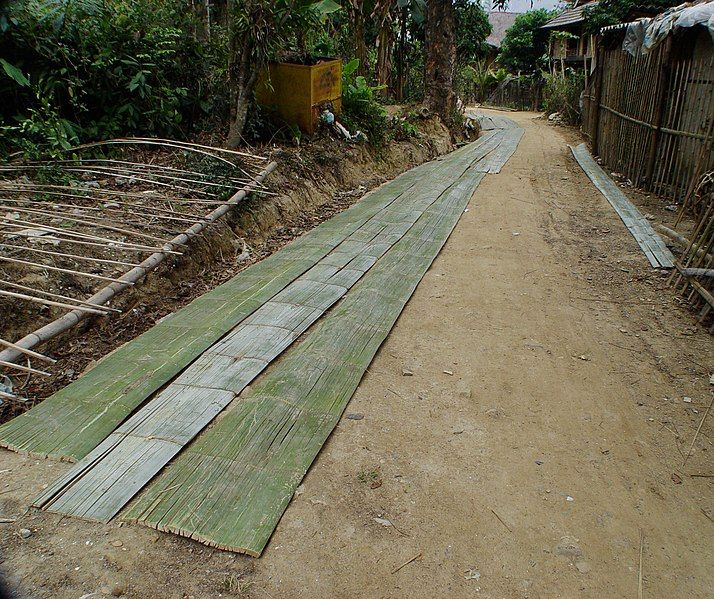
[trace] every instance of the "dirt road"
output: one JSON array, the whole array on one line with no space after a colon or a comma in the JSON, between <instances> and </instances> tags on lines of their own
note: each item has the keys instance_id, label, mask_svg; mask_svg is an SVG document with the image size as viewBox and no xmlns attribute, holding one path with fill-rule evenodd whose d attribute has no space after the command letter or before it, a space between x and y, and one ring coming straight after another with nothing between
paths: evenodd
<instances>
[{"instance_id":1,"label":"dirt road","mask_svg":"<svg viewBox=\"0 0 714 599\"><path fill-rule=\"evenodd\" d=\"M654 273L614 212L571 159L566 142L572 134L524 112L511 114L526 131L518 150L500 174L487 176L438 259L422 281L282 520L262 558L257 560L212 550L191 541L135 527L104 526L23 509L40 489L68 466L1 453L0 516L17 520L0 526L3 569L28 597L78 598L89 593L149 597L637 597L640 576L644 597L710 597L713 575L714 494L711 476L714 417L706 421L685 467L682 462L712 395L708 377L714 370L712 341L666 286L666 274ZM19 537L20 527L33 530L29 539ZM653 205L642 208L664 219Z\"/></svg>"}]
</instances>

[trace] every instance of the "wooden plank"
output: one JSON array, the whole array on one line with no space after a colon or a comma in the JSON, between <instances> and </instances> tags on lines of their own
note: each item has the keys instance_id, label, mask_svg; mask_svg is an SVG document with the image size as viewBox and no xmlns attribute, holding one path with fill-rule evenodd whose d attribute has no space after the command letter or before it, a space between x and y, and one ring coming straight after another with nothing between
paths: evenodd
<instances>
[{"instance_id":1,"label":"wooden plank","mask_svg":"<svg viewBox=\"0 0 714 599\"><path fill-rule=\"evenodd\" d=\"M672 268L674 264L674 258L669 250L650 224L617 186L606 174L595 161L589 153L585 144L577 146L569 146L576 160L593 183L605 197L618 214L645 254L653 268Z\"/></svg>"},{"instance_id":2,"label":"wooden plank","mask_svg":"<svg viewBox=\"0 0 714 599\"><path fill-rule=\"evenodd\" d=\"M128 507L121 518L162 530L181 534L213 546L257 556L261 553L302 478L336 424L366 369L422 277L452 231L475 189L485 174L472 167L439 200L427 209L412 229L381 258L337 307L320 322L301 344L289 350L246 397L241 396L212 428L205 432L188 448Z\"/></svg>"},{"instance_id":3,"label":"wooden plank","mask_svg":"<svg viewBox=\"0 0 714 599\"><path fill-rule=\"evenodd\" d=\"M365 223L432 172L438 166L432 161L406 172L386 186L382 186L351 207L264 260L246 269L230 280L165 319L148 331L107 356L82 377L25 413L0 427L0 446L39 457L53 457L71 461L82 459L154 392L169 381L220 338L291 282L314 265Z\"/></svg>"},{"instance_id":4,"label":"wooden plank","mask_svg":"<svg viewBox=\"0 0 714 599\"><path fill-rule=\"evenodd\" d=\"M39 496L32 505L56 512L107 522L190 441L222 411L257 375L333 305L364 275L365 270L347 267L351 265L369 267L412 229L429 207L438 202L451 186L449 181L461 176L481 153L479 146L474 146L452 156L443 167L444 174L425 176L418 192L402 194L338 246L334 252L352 256L343 268L320 262L302 275L258 309L184 371L177 379L130 418L64 476ZM362 229L369 230L369 235L362 235Z\"/></svg>"}]
</instances>

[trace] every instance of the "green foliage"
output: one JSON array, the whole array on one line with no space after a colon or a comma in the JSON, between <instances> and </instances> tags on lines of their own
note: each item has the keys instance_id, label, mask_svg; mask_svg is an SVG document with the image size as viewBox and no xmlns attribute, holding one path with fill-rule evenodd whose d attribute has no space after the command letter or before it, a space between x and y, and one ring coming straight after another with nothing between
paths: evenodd
<instances>
[{"instance_id":1,"label":"green foliage","mask_svg":"<svg viewBox=\"0 0 714 599\"><path fill-rule=\"evenodd\" d=\"M585 22L584 29L586 33L597 34L602 27L622 22L628 17L629 11L644 4L640 0L602 0L593 6L587 6L584 11ZM648 0L645 4L647 8L656 8L663 11L671 7L681 5L681 0Z\"/></svg>"},{"instance_id":2,"label":"green foliage","mask_svg":"<svg viewBox=\"0 0 714 599\"><path fill-rule=\"evenodd\" d=\"M384 144L387 138L389 123L386 111L378 101L376 92L383 88L379 86L370 86L363 76L356 76L356 72L359 65L359 59L354 59L344 65L342 76L342 106L343 112L342 116L345 126L353 132L358 129L366 133L372 145L378 147Z\"/></svg>"},{"instance_id":3,"label":"green foliage","mask_svg":"<svg viewBox=\"0 0 714 599\"><path fill-rule=\"evenodd\" d=\"M460 97L467 103L483 103L494 88L508 76L507 71L503 68L493 70L482 61L460 67L457 72L455 79L455 86Z\"/></svg>"},{"instance_id":4,"label":"green foliage","mask_svg":"<svg viewBox=\"0 0 714 599\"><path fill-rule=\"evenodd\" d=\"M546 74L546 84L544 90L544 109L547 114L559 112L564 122L574 125L579 123L581 118L580 98L585 82L583 73L567 69L565 76L558 74Z\"/></svg>"},{"instance_id":5,"label":"green foliage","mask_svg":"<svg viewBox=\"0 0 714 599\"><path fill-rule=\"evenodd\" d=\"M461 63L473 61L484 56L487 50L485 41L492 31L487 14L478 1L470 0L454 0L454 10L457 53L457 60Z\"/></svg>"},{"instance_id":6,"label":"green foliage","mask_svg":"<svg viewBox=\"0 0 714 599\"><path fill-rule=\"evenodd\" d=\"M514 23L507 31L501 47L501 51L498 56L498 62L505 67L517 72L533 73L538 67L538 63L545 53L547 48L548 32L540 28L557 13L543 9L538 9L518 15Z\"/></svg>"},{"instance_id":7,"label":"green foliage","mask_svg":"<svg viewBox=\"0 0 714 599\"><path fill-rule=\"evenodd\" d=\"M195 24L180 0L14 0L0 10L0 28L4 33L0 41L1 64L7 77L0 77L0 95L8 100L0 104L0 118L5 124L1 143L5 148L19 146L28 151L28 143L45 146L52 152L76 140L131 134L184 136L195 121L217 107L210 100L211 72L216 70L216 57L191 34Z\"/></svg>"}]
</instances>

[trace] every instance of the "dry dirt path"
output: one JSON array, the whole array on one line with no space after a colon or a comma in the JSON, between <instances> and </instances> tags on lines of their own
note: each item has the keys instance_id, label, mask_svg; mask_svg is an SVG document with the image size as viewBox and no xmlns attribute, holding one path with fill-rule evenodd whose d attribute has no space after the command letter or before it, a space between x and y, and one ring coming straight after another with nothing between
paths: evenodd
<instances>
[{"instance_id":1,"label":"dry dirt path","mask_svg":"<svg viewBox=\"0 0 714 599\"><path fill-rule=\"evenodd\" d=\"M637 597L640 567L644 597L708 597L714 584L712 478L689 476L713 473L714 417L706 422L685 468L681 463L711 396L708 376L714 369L711 337L697 327L666 286L666 276L652 271L619 219L571 159L565 141L570 134L526 113L508 114L527 130L519 148L500 174L485 178L452 236L419 287L369 369L342 420L311 469L260 560L213 551L191 541L135 527L104 526L21 509L67 465L28 459L4 451L0 456L0 471L10 469L11 480L0 482L0 516L19 514L17 522L0 525L3 569L33 597L77 598L102 589L133 597L507 597ZM27 540L16 534L21 526L34 530Z\"/></svg>"}]
</instances>

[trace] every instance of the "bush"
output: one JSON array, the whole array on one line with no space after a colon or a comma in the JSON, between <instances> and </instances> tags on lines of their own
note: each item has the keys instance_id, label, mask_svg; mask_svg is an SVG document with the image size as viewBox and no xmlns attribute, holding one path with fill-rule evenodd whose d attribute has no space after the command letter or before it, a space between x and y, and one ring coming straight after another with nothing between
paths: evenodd
<instances>
[{"instance_id":1,"label":"bush","mask_svg":"<svg viewBox=\"0 0 714 599\"><path fill-rule=\"evenodd\" d=\"M581 118L580 97L584 87L584 74L567 70L565 76L558 74L552 74L546 75L546 84L544 90L544 110L549 114L555 112L560 113L564 122L573 125L580 123Z\"/></svg>"},{"instance_id":2,"label":"bush","mask_svg":"<svg viewBox=\"0 0 714 599\"><path fill-rule=\"evenodd\" d=\"M25 134L29 133L30 143L42 143L43 129L56 133L49 146L62 146L74 136L91 139L131 134L185 136L193 121L217 107L208 102L212 52L192 35L192 17L178 0L73 0L14 0L0 10L0 54L4 64L16 68L29 82L29 87L16 77L0 77L0 95L5 99L0 108L0 118L4 123L5 147L27 143Z\"/></svg>"},{"instance_id":3,"label":"bush","mask_svg":"<svg viewBox=\"0 0 714 599\"><path fill-rule=\"evenodd\" d=\"M363 76L356 76L356 70L359 65L359 59L354 59L343 66L342 79L342 119L346 127L353 132L358 129L366 133L371 144L377 147L384 144L388 136L389 122L386 111L378 101L375 93L383 87L368 85Z\"/></svg>"}]
</instances>

